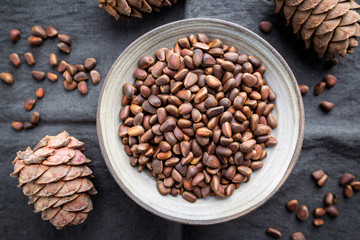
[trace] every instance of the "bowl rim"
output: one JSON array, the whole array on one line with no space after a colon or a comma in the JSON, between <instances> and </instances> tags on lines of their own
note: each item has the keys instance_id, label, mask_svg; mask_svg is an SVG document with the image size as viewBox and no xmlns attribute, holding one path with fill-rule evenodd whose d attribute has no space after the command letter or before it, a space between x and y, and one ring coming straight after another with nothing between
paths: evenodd
<instances>
[{"instance_id":1,"label":"bowl rim","mask_svg":"<svg viewBox=\"0 0 360 240\"><path fill-rule=\"evenodd\" d=\"M226 222L243 216L257 209L275 195L285 182L293 169L299 157L303 142L304 135L305 117L304 108L302 99L295 76L294 75L287 63L277 50L264 39L252 31L238 24L223 20L208 18L189 18L168 23L155 28L145 33L130 44L120 55L113 64L108 73L104 82L98 99L98 103L96 120L96 124L98 139L102 155L105 161L107 167L115 181L128 196L139 205L148 211L156 215L171 221L183 224L194 225L208 225ZM297 102L300 111L299 128L298 136L295 149L289 165L281 180L274 190L260 202L244 211L225 217L207 220L192 220L171 216L160 212L148 205L138 198L125 186L117 175L112 165L105 148L101 126L100 116L101 104L106 85L115 67L127 52L135 45L144 40L149 36L160 31L164 28L179 24L186 24L193 21L209 22L226 25L252 37L267 47L270 51L280 62L289 76L291 82L296 94Z\"/></svg>"}]
</instances>

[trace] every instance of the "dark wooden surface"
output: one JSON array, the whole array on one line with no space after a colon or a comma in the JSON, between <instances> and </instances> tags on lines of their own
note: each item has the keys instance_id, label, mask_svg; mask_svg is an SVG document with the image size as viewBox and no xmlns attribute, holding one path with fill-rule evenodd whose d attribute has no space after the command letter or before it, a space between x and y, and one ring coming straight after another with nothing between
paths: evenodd
<instances>
[{"instance_id":1,"label":"dark wooden surface","mask_svg":"<svg viewBox=\"0 0 360 240\"><path fill-rule=\"evenodd\" d=\"M0 11L0 72L7 71L14 73L15 82L11 87L0 81L0 219L0 239L212 239L270 239L264 232L270 226L281 228L284 239L289 239L293 232L302 231L308 239L358 239L360 234L360 193L355 193L352 199L345 199L337 182L343 172L349 171L360 177L360 155L358 150L360 142L359 98L360 80L359 49L331 69L323 68L325 60L318 60L314 54L304 50L302 45L285 26L281 18L274 14L274 2L265 0L232 1L228 0L218 1L181 1L175 6L147 16L141 20L135 19L130 22L123 21L115 22L113 18L97 7L97 1L78 0L74 1L2 0ZM60 58L74 64L82 62L86 57L95 57L98 62L96 68L104 79L113 62L130 43L144 33L163 24L177 20L191 17L207 17L228 20L248 28L263 37L278 50L291 67L299 83L309 85L310 91L304 98L306 125L303 149L295 169L279 192L266 203L255 211L243 217L226 223L209 226L189 226L177 224L157 217L138 206L122 192L109 173L101 156L96 133L95 122L97 102L102 83L97 86L89 84L89 95L81 96L77 91L65 92L62 81L52 83L47 80L39 82L31 78L31 70L54 71L48 64L48 55L54 51ZM32 213L33 207L27 204L27 198L17 186L17 180L9 177L16 152L29 146L33 147L45 134L53 135L63 130L67 131L86 143L86 155L93 160L91 166L96 177L94 181L99 193L94 199L94 209L84 224L58 231L48 222L42 221L40 214ZM313 213L306 222L299 222L293 213L289 213L285 208L285 202L294 198L307 205L311 211L322 204L323 195L329 191L338 194L340 217L334 220L324 216L325 225L317 228L312 225ZM33 25L54 26L62 33L70 35L73 41L71 54L67 55L58 52L55 39L46 40L41 47L29 48L26 40ZM32 97L39 86L45 88L45 97L36 104L35 110L41 112L41 121L38 127L28 131L16 132L9 126L13 120L26 121L31 114L23 110L23 101ZM315 85L327 73L335 74L340 80L334 89L327 90L316 98L312 92ZM319 189L311 178L311 171L323 168L329 175L328 184ZM268 19L274 23L274 29L268 34L262 34L258 28L258 22ZM318 107L319 102L325 100L335 102L335 109L329 114L324 114ZM17 45L10 42L7 31L16 27L23 33ZM20 54L23 64L17 69L9 62L8 55L13 52ZM37 61L34 67L26 66L22 55L28 51L33 52Z\"/></svg>"}]
</instances>

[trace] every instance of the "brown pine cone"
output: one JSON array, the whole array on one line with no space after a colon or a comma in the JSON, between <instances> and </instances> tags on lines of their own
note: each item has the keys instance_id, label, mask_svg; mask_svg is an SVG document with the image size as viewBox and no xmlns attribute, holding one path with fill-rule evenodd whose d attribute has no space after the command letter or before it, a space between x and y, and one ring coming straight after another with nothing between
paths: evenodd
<instances>
[{"instance_id":1,"label":"brown pine cone","mask_svg":"<svg viewBox=\"0 0 360 240\"><path fill-rule=\"evenodd\" d=\"M154 10L159 12L161 7L169 6L173 3L177 3L177 0L99 0L99 7L104 9L117 20L121 17L123 17L128 20L132 17L142 18L144 13L150 13Z\"/></svg>"},{"instance_id":2,"label":"brown pine cone","mask_svg":"<svg viewBox=\"0 0 360 240\"><path fill-rule=\"evenodd\" d=\"M287 22L287 25L292 25L294 33L301 37L305 42L306 49L312 47L320 58L325 56L333 58L337 55L345 57L346 53L354 53L354 48L358 46L358 38L360 35L360 15L356 10L360 8L360 5L353 0L275 0L276 6L275 13L281 13L285 18Z\"/></svg>"},{"instance_id":3,"label":"brown pine cone","mask_svg":"<svg viewBox=\"0 0 360 240\"><path fill-rule=\"evenodd\" d=\"M46 136L37 144L33 150L29 147L24 151L19 151L13 163L14 167L14 172L10 175L18 178L19 182L18 186L23 188L23 193L29 197L29 204L34 204L34 212L42 212L42 220L49 220L58 230L68 225L78 225L85 221L89 212L93 209L92 202L90 196L97 193L91 180L92 172L86 165L91 161L82 153L84 144L64 131L56 136Z\"/></svg>"}]
</instances>

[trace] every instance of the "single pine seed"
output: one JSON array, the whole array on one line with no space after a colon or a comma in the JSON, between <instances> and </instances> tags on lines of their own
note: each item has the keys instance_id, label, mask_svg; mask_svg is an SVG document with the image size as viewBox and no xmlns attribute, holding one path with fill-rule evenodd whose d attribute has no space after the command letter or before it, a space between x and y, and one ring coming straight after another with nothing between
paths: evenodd
<instances>
[{"instance_id":1,"label":"single pine seed","mask_svg":"<svg viewBox=\"0 0 360 240\"><path fill-rule=\"evenodd\" d=\"M28 65L31 66L35 65L36 62L34 56L31 52L28 52L24 54L24 57Z\"/></svg>"},{"instance_id":2,"label":"single pine seed","mask_svg":"<svg viewBox=\"0 0 360 240\"><path fill-rule=\"evenodd\" d=\"M45 72L41 71L32 71L32 77L37 80L43 80L45 77Z\"/></svg>"},{"instance_id":3,"label":"single pine seed","mask_svg":"<svg viewBox=\"0 0 360 240\"><path fill-rule=\"evenodd\" d=\"M317 218L313 220L313 224L316 226L322 226L324 224L324 220L319 218Z\"/></svg>"},{"instance_id":4,"label":"single pine seed","mask_svg":"<svg viewBox=\"0 0 360 240\"><path fill-rule=\"evenodd\" d=\"M264 22L260 22L259 26L260 30L264 32L265 33L267 33L271 31L273 27L273 24L271 22L267 21L262 21Z\"/></svg>"},{"instance_id":5,"label":"single pine seed","mask_svg":"<svg viewBox=\"0 0 360 240\"><path fill-rule=\"evenodd\" d=\"M317 83L314 90L314 94L317 95L321 94L324 90L326 86L326 83L322 81L318 83Z\"/></svg>"},{"instance_id":6,"label":"single pine seed","mask_svg":"<svg viewBox=\"0 0 360 240\"><path fill-rule=\"evenodd\" d=\"M32 110L35 105L36 101L35 99L29 99L25 101L24 106L25 110L28 111Z\"/></svg>"},{"instance_id":7,"label":"single pine seed","mask_svg":"<svg viewBox=\"0 0 360 240\"><path fill-rule=\"evenodd\" d=\"M299 232L296 232L291 235L291 240L306 240L306 239L303 233Z\"/></svg>"},{"instance_id":8,"label":"single pine seed","mask_svg":"<svg viewBox=\"0 0 360 240\"><path fill-rule=\"evenodd\" d=\"M299 85L299 88L301 95L305 95L309 90L309 87L306 85Z\"/></svg>"},{"instance_id":9,"label":"single pine seed","mask_svg":"<svg viewBox=\"0 0 360 240\"><path fill-rule=\"evenodd\" d=\"M51 53L49 57L49 62L51 66L57 66L58 64L58 59L56 55L57 54Z\"/></svg>"},{"instance_id":10,"label":"single pine seed","mask_svg":"<svg viewBox=\"0 0 360 240\"><path fill-rule=\"evenodd\" d=\"M269 229L268 227L266 231L267 233L267 234L276 239L278 239L282 237L282 235L281 231L277 228L269 227Z\"/></svg>"},{"instance_id":11,"label":"single pine seed","mask_svg":"<svg viewBox=\"0 0 360 240\"><path fill-rule=\"evenodd\" d=\"M44 97L44 89L43 88L39 88L36 92L36 97L38 97L40 99Z\"/></svg>"},{"instance_id":12,"label":"single pine seed","mask_svg":"<svg viewBox=\"0 0 360 240\"><path fill-rule=\"evenodd\" d=\"M56 82L58 80L58 76L56 74L49 72L47 74L47 78L52 82Z\"/></svg>"},{"instance_id":13,"label":"single pine seed","mask_svg":"<svg viewBox=\"0 0 360 240\"><path fill-rule=\"evenodd\" d=\"M297 210L298 204L298 200L294 199L293 200L289 200L286 205L287 209L292 212L295 212Z\"/></svg>"},{"instance_id":14,"label":"single pine seed","mask_svg":"<svg viewBox=\"0 0 360 240\"><path fill-rule=\"evenodd\" d=\"M308 219L309 215L309 211L307 207L308 206L302 205L301 205L298 210L296 215L299 220L304 221Z\"/></svg>"},{"instance_id":15,"label":"single pine seed","mask_svg":"<svg viewBox=\"0 0 360 240\"><path fill-rule=\"evenodd\" d=\"M48 26L45 31L46 31L47 38L48 37L56 37L58 34L58 32L56 28L52 26Z\"/></svg>"},{"instance_id":16,"label":"single pine seed","mask_svg":"<svg viewBox=\"0 0 360 240\"><path fill-rule=\"evenodd\" d=\"M21 65L21 61L19 55L15 53L13 53L9 55L9 58L11 62L15 67L19 67Z\"/></svg>"},{"instance_id":17,"label":"single pine seed","mask_svg":"<svg viewBox=\"0 0 360 240\"><path fill-rule=\"evenodd\" d=\"M14 121L11 125L13 129L18 131L23 129L23 123L22 122Z\"/></svg>"},{"instance_id":18,"label":"single pine seed","mask_svg":"<svg viewBox=\"0 0 360 240\"><path fill-rule=\"evenodd\" d=\"M319 105L322 110L326 113L328 113L333 110L334 106L334 104L328 101L321 101Z\"/></svg>"},{"instance_id":19,"label":"single pine seed","mask_svg":"<svg viewBox=\"0 0 360 240\"><path fill-rule=\"evenodd\" d=\"M326 84L327 89L328 88L331 88L335 86L337 83L337 78L333 75L329 74L325 76L323 80Z\"/></svg>"},{"instance_id":20,"label":"single pine seed","mask_svg":"<svg viewBox=\"0 0 360 240\"><path fill-rule=\"evenodd\" d=\"M10 85L13 84L14 80L13 75L10 73L6 72L2 72L1 74L0 72L0 79L2 80L6 83Z\"/></svg>"},{"instance_id":21,"label":"single pine seed","mask_svg":"<svg viewBox=\"0 0 360 240\"><path fill-rule=\"evenodd\" d=\"M9 33L10 38L13 43L15 43L19 40L21 33L18 29L12 29Z\"/></svg>"},{"instance_id":22,"label":"single pine seed","mask_svg":"<svg viewBox=\"0 0 360 240\"><path fill-rule=\"evenodd\" d=\"M36 111L35 112L34 111L30 117L30 123L34 124L32 125L37 125L40 119L40 113Z\"/></svg>"}]
</instances>

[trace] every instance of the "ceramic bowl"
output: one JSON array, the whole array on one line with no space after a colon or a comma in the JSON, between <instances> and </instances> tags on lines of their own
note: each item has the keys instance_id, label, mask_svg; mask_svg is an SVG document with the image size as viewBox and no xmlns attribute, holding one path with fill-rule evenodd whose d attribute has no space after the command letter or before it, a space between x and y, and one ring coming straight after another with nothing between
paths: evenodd
<instances>
[{"instance_id":1,"label":"ceramic bowl","mask_svg":"<svg viewBox=\"0 0 360 240\"><path fill-rule=\"evenodd\" d=\"M304 126L304 115L302 99L294 75L285 61L275 49L263 39L251 31L236 24L220 20L198 18L178 21L161 26L145 34L132 43L117 59L110 70L105 81L98 101L97 120L97 130L102 154L113 177L127 195L142 207L155 214L164 218L181 223L188 224L203 225L224 222L244 215L257 208L271 198L279 189L288 177L296 162L302 146ZM163 196L158 192L155 179L150 174L140 173L129 162L129 157L125 154L123 145L118 135L118 129L120 124L119 113L121 108L122 86L125 82L134 83L133 73L137 65L138 59L145 54L154 55L157 49L164 47L172 48L180 37L199 33L206 33L211 39L220 38L224 44L233 45L242 53L259 57L267 69L264 78L277 95L276 106L273 113L278 121L278 126L271 134L278 139L278 143L275 147L267 148L268 153L262 168L252 174L251 181L242 184L240 188L236 190L230 198L210 197L198 200L194 203L188 202L181 197Z\"/></svg>"}]
</instances>

